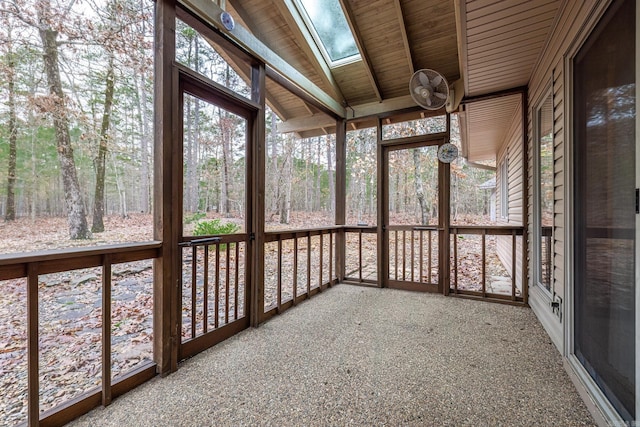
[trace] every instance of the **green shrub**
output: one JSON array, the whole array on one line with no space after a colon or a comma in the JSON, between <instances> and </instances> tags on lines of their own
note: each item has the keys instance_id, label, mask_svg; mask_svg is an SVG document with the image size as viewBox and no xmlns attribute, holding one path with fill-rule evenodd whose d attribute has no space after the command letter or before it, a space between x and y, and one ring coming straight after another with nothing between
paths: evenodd
<instances>
[{"instance_id":1,"label":"green shrub","mask_svg":"<svg viewBox=\"0 0 640 427\"><path fill-rule=\"evenodd\" d=\"M219 219L214 219L214 220L198 222L194 227L193 234L197 236L212 235L231 234L239 230L240 228L237 224L228 222L224 223Z\"/></svg>"},{"instance_id":2,"label":"green shrub","mask_svg":"<svg viewBox=\"0 0 640 427\"><path fill-rule=\"evenodd\" d=\"M214 219L214 220L198 222L195 226L193 232L193 236L221 235L226 234L230 234L234 233L240 229L240 226L234 223L227 222L223 222L219 219ZM226 244L220 244L220 250L226 250Z\"/></svg>"},{"instance_id":3,"label":"green shrub","mask_svg":"<svg viewBox=\"0 0 640 427\"><path fill-rule=\"evenodd\" d=\"M206 217L206 213L202 212L196 212L191 215L189 215L185 216L184 221L185 224L188 224L199 221L201 219Z\"/></svg>"}]
</instances>

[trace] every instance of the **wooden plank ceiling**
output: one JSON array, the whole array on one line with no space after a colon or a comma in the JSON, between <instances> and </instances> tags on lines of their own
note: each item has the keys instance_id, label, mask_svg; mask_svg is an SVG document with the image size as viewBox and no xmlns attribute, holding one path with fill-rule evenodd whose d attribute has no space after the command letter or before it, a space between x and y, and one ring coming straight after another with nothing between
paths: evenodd
<instances>
[{"instance_id":1,"label":"wooden plank ceiling","mask_svg":"<svg viewBox=\"0 0 640 427\"><path fill-rule=\"evenodd\" d=\"M482 95L527 84L553 25L561 0L340 0L342 6L361 53L362 60L333 68L324 59L294 5L294 0L226 0L223 4L236 21L276 54L304 75L315 85L346 108L347 119L357 119L375 114L389 116L391 111L399 111L403 115L424 113L409 96L408 83L413 72L422 68L432 68L443 74L450 84L458 80L463 83L465 97ZM294 132L299 124L300 136L331 132L334 128L327 126L327 118L319 116L319 111L277 84L271 84L268 96L287 124L286 129ZM470 146L478 146L477 153L495 152L500 142L495 141L496 135L505 134L506 128L487 133L480 121L467 120L466 135ZM509 96L483 105L482 116L496 127L509 125L490 119L495 115L508 115L504 108L516 108ZM310 129L314 117L320 118L317 129ZM353 120L361 125L369 125L374 122ZM476 116L477 107L472 107Z\"/></svg>"},{"instance_id":2,"label":"wooden plank ceiling","mask_svg":"<svg viewBox=\"0 0 640 427\"><path fill-rule=\"evenodd\" d=\"M362 60L331 68L325 61L293 5L293 0L227 0L226 9L236 21L277 54L303 74L317 86L346 107L349 118L353 118L361 111L366 115L390 109L415 109L416 115L425 112L419 109L409 96L408 82L414 71L421 68L432 68L442 73L450 83L460 78L454 4L454 0L340 0L361 52ZM286 129L293 129L297 120L306 125L309 117L318 113L312 108L307 108L306 116L299 113L304 110L298 105L294 111L283 111L293 123ZM273 87L269 92L279 106L294 105L291 94Z\"/></svg>"}]
</instances>

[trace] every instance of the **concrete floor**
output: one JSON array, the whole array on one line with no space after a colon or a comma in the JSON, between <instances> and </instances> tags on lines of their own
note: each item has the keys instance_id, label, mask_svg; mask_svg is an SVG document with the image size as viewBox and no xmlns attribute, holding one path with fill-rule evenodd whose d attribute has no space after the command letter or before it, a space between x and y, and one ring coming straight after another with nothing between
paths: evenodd
<instances>
[{"instance_id":1,"label":"concrete floor","mask_svg":"<svg viewBox=\"0 0 640 427\"><path fill-rule=\"evenodd\" d=\"M181 364L179 370L165 378L156 378L115 400L109 407L97 409L70 424L74 426L356 426L563 426L594 425L593 420L563 368L562 359L530 309L427 294L340 285L299 305L255 329L249 329Z\"/></svg>"}]
</instances>

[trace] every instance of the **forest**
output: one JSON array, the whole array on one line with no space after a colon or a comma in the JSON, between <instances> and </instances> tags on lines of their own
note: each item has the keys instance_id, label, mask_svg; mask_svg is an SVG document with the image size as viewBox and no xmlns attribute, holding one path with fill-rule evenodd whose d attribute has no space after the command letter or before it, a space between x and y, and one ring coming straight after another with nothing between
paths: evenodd
<instances>
[{"instance_id":1,"label":"forest","mask_svg":"<svg viewBox=\"0 0 640 427\"><path fill-rule=\"evenodd\" d=\"M3 230L18 221L24 232L38 234L44 231L28 224L57 228L55 247L72 245L71 241L101 243L97 237L111 226L127 227L125 220L133 218L140 232L119 234L115 241L135 241L152 239L153 179L153 6L152 0L28 0L0 0L0 212ZM183 213L185 234L202 218L223 218L243 229L246 205L246 120L197 97L186 95L183 107ZM282 121L272 109L266 108L266 229L294 228L334 224L335 202L335 134L307 137L277 131ZM390 158L390 209L399 223L429 224L437 215L436 150L418 149L393 152ZM347 135L347 224L376 224L376 129L350 130ZM205 37L179 20L176 31L177 61L244 96L249 96L250 86ZM471 168L461 158L452 164L452 211L454 221L465 216L481 217L489 212L489 191L478 191L478 185L492 178L495 172ZM384 125L383 139L444 130L443 117ZM456 116L452 119L452 141L459 143Z\"/></svg>"}]
</instances>

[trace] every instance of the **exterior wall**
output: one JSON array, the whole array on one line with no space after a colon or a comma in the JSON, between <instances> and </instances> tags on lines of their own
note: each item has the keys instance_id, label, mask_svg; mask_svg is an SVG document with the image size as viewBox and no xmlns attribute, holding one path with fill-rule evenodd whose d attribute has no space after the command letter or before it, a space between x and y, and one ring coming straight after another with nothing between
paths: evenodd
<instances>
[{"instance_id":1,"label":"exterior wall","mask_svg":"<svg viewBox=\"0 0 640 427\"><path fill-rule=\"evenodd\" d=\"M529 303L560 352L566 357L568 370L572 374L580 392L585 394L589 390L589 397L584 401L596 401L599 410L593 412L596 417L604 413L609 423L617 421L614 414L604 409L607 405L606 400L590 383L590 377L572 354L572 282L573 272L572 249L573 222L572 217L572 156L571 135L572 117L570 101L571 81L570 60L609 4L611 0L587 0L581 1L565 0L560 8L552 31L545 48L534 69L528 87L529 92L528 127L528 205L528 231L529 240L528 251ZM553 110L554 162L554 186L553 259L552 289L556 294L551 296L535 283L534 265L536 248L533 244L535 207L534 176L535 113L538 105L551 88ZM554 312L550 306L552 298L560 304L560 312Z\"/></svg>"},{"instance_id":2,"label":"exterior wall","mask_svg":"<svg viewBox=\"0 0 640 427\"><path fill-rule=\"evenodd\" d=\"M498 215L497 221L499 225L518 226L523 225L523 179L524 175L523 164L522 121L522 104L516 110L512 119L511 124L499 151L497 164L499 165L506 160L508 165L508 177L503 177L498 166L496 178L496 187L498 191L498 200L503 197L500 190L503 180L507 178L508 188L508 216L504 218ZM512 238L508 236L497 236L497 250L498 256L509 272L512 264ZM522 291L523 264L522 249L522 239L518 239L516 253L516 286Z\"/></svg>"},{"instance_id":3,"label":"exterior wall","mask_svg":"<svg viewBox=\"0 0 640 427\"><path fill-rule=\"evenodd\" d=\"M585 32L585 25L603 10L609 0L586 0L579 2L565 0L560 9L554 26L543 53L532 74L529 86L528 141L529 170L528 171L529 199L528 236L534 236L534 182L533 169L534 128L535 124L533 118L535 110L551 86L554 110L554 214L553 237L553 270L552 287L557 295L562 300L560 308L564 315L567 299L570 295L566 287L567 266L567 244L566 239L568 218L567 213L566 177L567 166L566 147L567 123L566 112L568 107L565 99L568 88L564 86L567 78L565 57L577 42L580 35ZM561 353L566 354L566 340L563 333L563 321L567 316L554 314L551 309L551 299L530 279L530 304ZM530 278L534 278L532 261L534 247L530 239L528 259L528 273Z\"/></svg>"}]
</instances>

